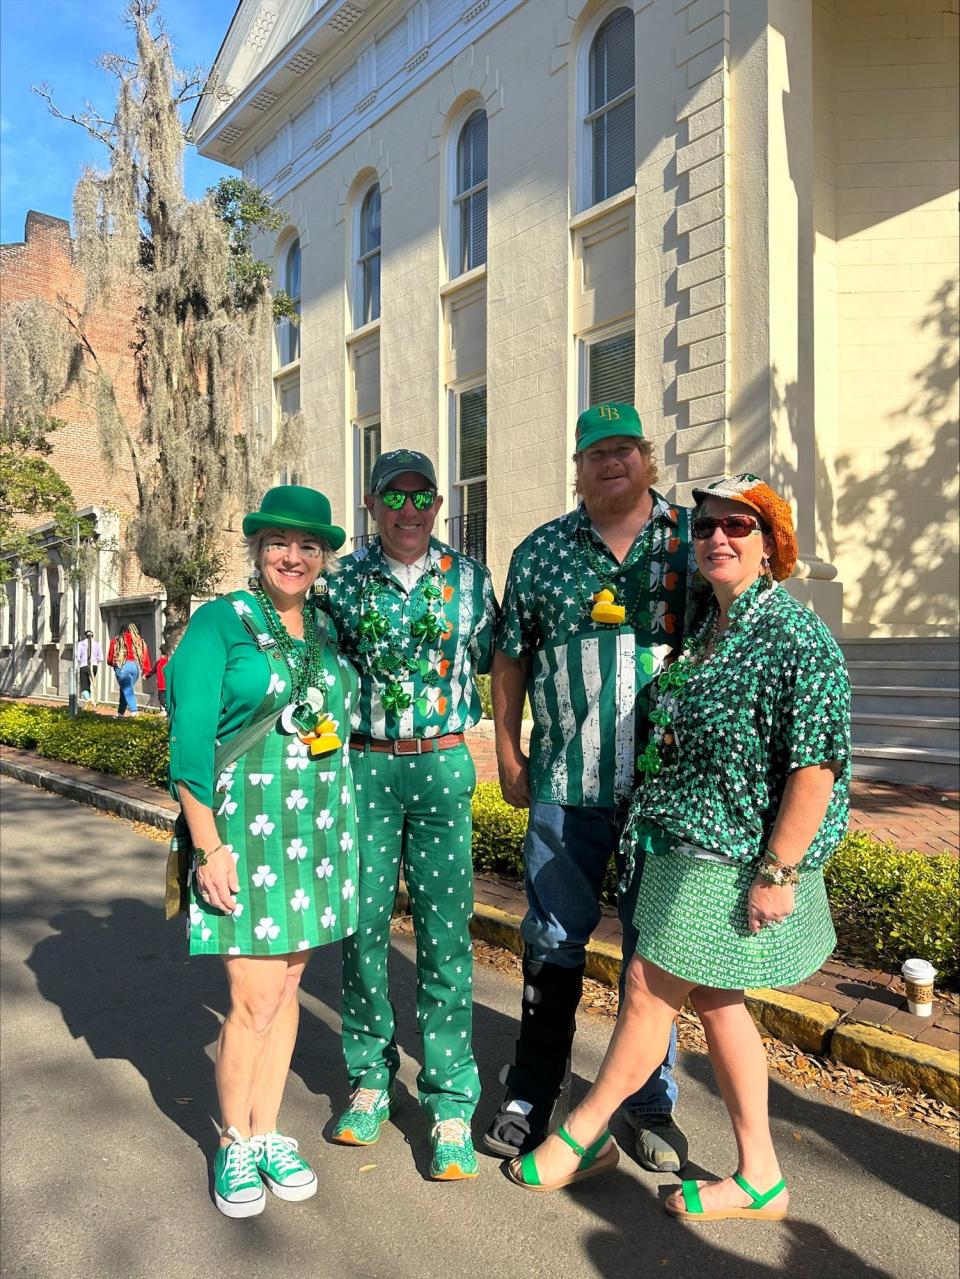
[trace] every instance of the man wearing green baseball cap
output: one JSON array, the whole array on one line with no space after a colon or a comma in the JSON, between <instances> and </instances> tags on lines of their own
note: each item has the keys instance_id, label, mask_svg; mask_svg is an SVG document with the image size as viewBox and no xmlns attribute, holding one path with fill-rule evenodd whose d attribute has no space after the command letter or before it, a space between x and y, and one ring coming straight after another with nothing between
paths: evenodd
<instances>
[{"instance_id":1,"label":"man wearing green baseball cap","mask_svg":"<svg viewBox=\"0 0 960 1279\"><path fill-rule=\"evenodd\" d=\"M432 1125L431 1178L441 1181L475 1177L479 1169L469 1126L481 1091L472 1051L472 949L468 924L472 912L471 805L476 773L463 733L482 717L475 675L489 671L497 610L489 572L482 564L431 536L442 502L432 461L418 450L398 449L381 455L372 470L365 502L379 529L373 543L343 558L341 571L329 576L326 605L337 626L342 648L361 672L360 701L351 742L360 829L359 925L344 947L343 1044L352 1091L350 1103L335 1125L333 1141L353 1145L372 1145L392 1110L399 1058L387 974L391 919L401 866L410 897L417 945L417 1006L424 1062L418 1078L420 1102Z\"/></svg>"},{"instance_id":2,"label":"man wearing green baseball cap","mask_svg":"<svg viewBox=\"0 0 960 1279\"><path fill-rule=\"evenodd\" d=\"M646 740L650 683L682 643L688 578L693 573L688 512L671 505L651 487L658 477L654 455L634 406L608 401L584 410L575 427L578 508L536 529L513 551L494 657L492 686L500 783L507 802L530 810L524 855L528 910L522 926L524 983L520 1030L514 1062L505 1069L506 1094L483 1139L488 1150L510 1157L538 1146L565 1100L576 1013L582 990L586 944L600 919L599 894L612 855L618 859L619 839L636 773L636 759ZM637 1133L637 1156L645 1167L660 1171L678 1170L686 1160L686 1140L671 1116L678 1089L672 1075L675 1035L663 1066L624 1107ZM520 733L524 699L528 693L534 720L529 759L522 751ZM633 955L633 893L621 905L626 959Z\"/></svg>"}]
</instances>

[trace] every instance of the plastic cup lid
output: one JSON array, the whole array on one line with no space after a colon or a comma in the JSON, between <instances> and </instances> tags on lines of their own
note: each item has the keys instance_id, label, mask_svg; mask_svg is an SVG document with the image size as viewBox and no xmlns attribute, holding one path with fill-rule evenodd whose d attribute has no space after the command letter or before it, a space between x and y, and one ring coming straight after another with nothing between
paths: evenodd
<instances>
[{"instance_id":1,"label":"plastic cup lid","mask_svg":"<svg viewBox=\"0 0 960 1279\"><path fill-rule=\"evenodd\" d=\"M903 962L901 972L904 977L917 982L928 982L933 980L937 971L928 961L921 959L909 959Z\"/></svg>"}]
</instances>

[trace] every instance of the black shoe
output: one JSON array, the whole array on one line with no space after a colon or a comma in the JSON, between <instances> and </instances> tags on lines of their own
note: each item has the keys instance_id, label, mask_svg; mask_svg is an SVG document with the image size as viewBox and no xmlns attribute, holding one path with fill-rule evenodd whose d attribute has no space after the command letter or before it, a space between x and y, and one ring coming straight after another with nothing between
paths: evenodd
<instances>
[{"instance_id":1,"label":"black shoe","mask_svg":"<svg viewBox=\"0 0 960 1279\"><path fill-rule=\"evenodd\" d=\"M547 1135L563 1122L568 1112L571 1074L568 1062L559 1093L556 1097L531 1102L525 1100L509 1087L512 1068L506 1065L501 1072L500 1080L509 1086L500 1106L483 1137L483 1145L488 1152L506 1158L511 1158L524 1154L540 1145Z\"/></svg>"},{"instance_id":2,"label":"black shoe","mask_svg":"<svg viewBox=\"0 0 960 1279\"><path fill-rule=\"evenodd\" d=\"M678 1173L688 1160L688 1140L669 1113L653 1115L632 1114L628 1112L626 1116L636 1135L636 1158L642 1167L655 1173Z\"/></svg>"}]
</instances>

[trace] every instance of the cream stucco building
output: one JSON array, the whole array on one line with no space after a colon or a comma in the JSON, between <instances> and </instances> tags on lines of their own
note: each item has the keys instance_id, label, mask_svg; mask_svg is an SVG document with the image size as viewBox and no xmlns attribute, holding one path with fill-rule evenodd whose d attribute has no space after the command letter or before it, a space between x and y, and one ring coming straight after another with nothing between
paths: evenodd
<instances>
[{"instance_id":1,"label":"cream stucco building","mask_svg":"<svg viewBox=\"0 0 960 1279\"><path fill-rule=\"evenodd\" d=\"M242 0L214 65L215 89L193 121L200 148L276 194L289 225L259 251L299 303L302 325L277 332L274 386L263 391L262 425L299 406L307 425L299 476L326 489L353 537L364 537L363 478L376 451L406 443L436 457L447 498L445 536L486 558L500 584L515 542L571 504L572 431L578 410L601 397L633 400L659 449L662 489L684 501L693 484L733 469L765 475L794 501L802 559L792 590L815 606L846 643L857 684L880 686L859 709L861 766L948 783L957 758L957 0ZM924 691L910 671L925 662L938 676Z\"/></svg>"}]
</instances>

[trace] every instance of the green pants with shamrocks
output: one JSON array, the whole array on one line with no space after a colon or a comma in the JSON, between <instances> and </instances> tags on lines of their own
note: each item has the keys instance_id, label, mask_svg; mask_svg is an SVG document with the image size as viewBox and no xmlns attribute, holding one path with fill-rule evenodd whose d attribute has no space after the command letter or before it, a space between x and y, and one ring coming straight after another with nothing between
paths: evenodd
<instances>
[{"instance_id":1,"label":"green pants with shamrocks","mask_svg":"<svg viewBox=\"0 0 960 1279\"><path fill-rule=\"evenodd\" d=\"M360 855L358 924L356 933L344 940L343 1043L351 1087L388 1089L399 1067L394 1010L388 994L388 959L391 920L401 864L410 899L417 942L417 1016L423 1039L423 1065L418 1077L420 1103L433 1121L458 1117L469 1121L479 1098L479 1078L472 1052L472 946L468 926L473 907L471 801L477 775L467 746L412 756L352 751L357 804Z\"/></svg>"}]
</instances>

